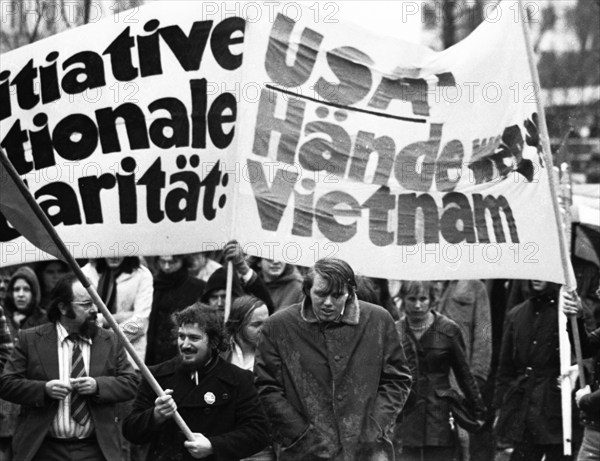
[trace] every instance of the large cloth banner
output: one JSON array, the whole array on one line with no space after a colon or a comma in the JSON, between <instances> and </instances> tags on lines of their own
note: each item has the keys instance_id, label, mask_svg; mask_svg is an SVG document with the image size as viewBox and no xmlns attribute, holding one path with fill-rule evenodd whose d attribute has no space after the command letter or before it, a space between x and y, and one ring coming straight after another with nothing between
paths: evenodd
<instances>
[{"instance_id":1,"label":"large cloth banner","mask_svg":"<svg viewBox=\"0 0 600 461\"><path fill-rule=\"evenodd\" d=\"M536 112L537 91L532 82L517 3L501 2L495 12L465 40L442 53L340 24L317 24L293 20L280 14L271 22L250 23L246 31L244 60L255 64L244 68L244 80L263 83L259 102L241 103L241 119L254 121L240 126L240 155L244 160L247 180L240 181L235 206L244 223L243 237L250 253L310 266L318 257L335 256L348 260L361 274L397 279L532 278L564 283L557 228L551 200L547 165L542 162Z\"/></svg>"},{"instance_id":2,"label":"large cloth banner","mask_svg":"<svg viewBox=\"0 0 600 461\"><path fill-rule=\"evenodd\" d=\"M233 183L223 171L222 163L234 164L237 151L235 133L238 99L235 89L240 83L245 21L237 16L204 18L206 9L189 2L160 2L57 35L3 55L0 72L0 144L75 257L84 258L170 253L175 254L202 249L202 242L220 242L230 234L233 211ZM29 243L0 215L1 265L28 262L49 257Z\"/></svg>"},{"instance_id":3,"label":"large cloth banner","mask_svg":"<svg viewBox=\"0 0 600 461\"><path fill-rule=\"evenodd\" d=\"M78 28L3 55L0 70L0 144L76 258L113 256L175 254L215 249L234 236L250 254L307 266L324 256L345 258L363 275L400 279L532 278L563 282L558 236L548 181L548 167L541 159L536 110L537 89L533 86L516 2L502 2L466 40L441 53L346 24L316 20L309 10L292 19L274 10L247 21L236 15L208 16L202 2L154 2L138 10L134 21L127 22L127 13ZM31 246L0 214L0 266L43 259L49 256Z\"/></svg>"}]
</instances>

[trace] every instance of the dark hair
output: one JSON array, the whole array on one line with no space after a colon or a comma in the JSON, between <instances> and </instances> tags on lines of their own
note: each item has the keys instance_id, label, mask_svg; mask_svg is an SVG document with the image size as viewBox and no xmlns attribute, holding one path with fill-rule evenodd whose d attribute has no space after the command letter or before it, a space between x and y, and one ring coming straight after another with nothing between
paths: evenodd
<instances>
[{"instance_id":1,"label":"dark hair","mask_svg":"<svg viewBox=\"0 0 600 461\"><path fill-rule=\"evenodd\" d=\"M13 271L8 268L0 268L0 278L9 279L11 278Z\"/></svg>"},{"instance_id":2,"label":"dark hair","mask_svg":"<svg viewBox=\"0 0 600 461\"><path fill-rule=\"evenodd\" d=\"M381 305L379 299L375 290L375 286L372 280L367 277L363 276L356 277L357 285L356 294L358 299L367 302L378 305Z\"/></svg>"},{"instance_id":3,"label":"dark hair","mask_svg":"<svg viewBox=\"0 0 600 461\"><path fill-rule=\"evenodd\" d=\"M188 269L191 265L191 260L189 255L185 254L180 254L174 255L167 255L155 256L153 262L156 267L160 272L159 265L159 258L169 256L173 258L174 260L183 262L182 263L182 267Z\"/></svg>"},{"instance_id":4,"label":"dark hair","mask_svg":"<svg viewBox=\"0 0 600 461\"><path fill-rule=\"evenodd\" d=\"M140 267L140 261L139 257L135 256L128 257L124 257L118 268L117 272L118 274L125 273L132 273L136 269ZM106 270L108 266L105 258L101 258L96 260L96 271L100 274Z\"/></svg>"},{"instance_id":5,"label":"dark hair","mask_svg":"<svg viewBox=\"0 0 600 461\"><path fill-rule=\"evenodd\" d=\"M350 299L354 297L357 285L355 275L353 270L348 263L340 259L334 258L324 258L317 261L304 277L303 286L303 292L305 296L309 297L312 286L316 275L321 276L327 283L330 292L340 292L347 288Z\"/></svg>"},{"instance_id":6,"label":"dark hair","mask_svg":"<svg viewBox=\"0 0 600 461\"><path fill-rule=\"evenodd\" d=\"M48 289L45 285L44 281L43 274L47 267L53 264L58 264L61 268L64 273L70 272L69 266L63 261L56 259L52 260L49 260L38 262L35 267L35 272L39 282L40 282L41 290L44 295L47 293Z\"/></svg>"},{"instance_id":7,"label":"dark hair","mask_svg":"<svg viewBox=\"0 0 600 461\"><path fill-rule=\"evenodd\" d=\"M390 312L394 320L399 320L400 316L399 317L398 309L391 295L389 288L389 284L387 279L370 277L371 282L374 283L375 291L379 290L378 296L380 305Z\"/></svg>"},{"instance_id":8,"label":"dark hair","mask_svg":"<svg viewBox=\"0 0 600 461\"><path fill-rule=\"evenodd\" d=\"M210 347L213 352L218 351L226 351L228 347L222 316L217 309L210 308L208 305L197 302L192 305L187 307L181 311L174 314L172 319L178 328L184 325L191 324L197 324L200 329L203 330L208 337Z\"/></svg>"},{"instance_id":9,"label":"dark hair","mask_svg":"<svg viewBox=\"0 0 600 461\"><path fill-rule=\"evenodd\" d=\"M261 306L265 306L264 302L256 297L251 295L244 295L237 298L232 302L230 315L225 326L227 333L231 339L235 339L239 335L243 335L244 328L248 323L254 311Z\"/></svg>"},{"instance_id":10,"label":"dark hair","mask_svg":"<svg viewBox=\"0 0 600 461\"><path fill-rule=\"evenodd\" d=\"M68 273L59 279L51 293L50 302L47 311L47 317L51 322L55 323L60 319L61 315L59 307L60 304L69 304L73 299L73 286L78 280L77 276L72 273Z\"/></svg>"},{"instance_id":11,"label":"dark hair","mask_svg":"<svg viewBox=\"0 0 600 461\"><path fill-rule=\"evenodd\" d=\"M400 298L403 299L407 296L411 294L417 294L421 290L427 293L430 301L434 301L436 293L435 288L435 283L430 281L402 281L402 282L399 294Z\"/></svg>"}]
</instances>

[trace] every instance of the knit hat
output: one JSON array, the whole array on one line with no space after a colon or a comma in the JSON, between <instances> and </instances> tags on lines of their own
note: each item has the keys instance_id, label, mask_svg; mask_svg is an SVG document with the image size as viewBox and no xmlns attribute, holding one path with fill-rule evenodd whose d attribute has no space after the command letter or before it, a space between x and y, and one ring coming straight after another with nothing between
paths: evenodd
<instances>
[{"instance_id":1,"label":"knit hat","mask_svg":"<svg viewBox=\"0 0 600 461\"><path fill-rule=\"evenodd\" d=\"M201 301L207 304L211 294L215 291L222 289L226 289L227 271L226 267L221 267L214 272L209 278L203 296L202 294ZM232 298L240 296L245 293L234 270L232 288Z\"/></svg>"}]
</instances>

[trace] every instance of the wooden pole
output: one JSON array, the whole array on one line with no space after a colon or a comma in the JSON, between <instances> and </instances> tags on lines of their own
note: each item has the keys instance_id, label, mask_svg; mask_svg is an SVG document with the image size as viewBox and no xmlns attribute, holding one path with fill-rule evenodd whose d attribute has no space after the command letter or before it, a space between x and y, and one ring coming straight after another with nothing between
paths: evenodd
<instances>
[{"instance_id":1,"label":"wooden pole","mask_svg":"<svg viewBox=\"0 0 600 461\"><path fill-rule=\"evenodd\" d=\"M71 268L79 280L90 295L92 299L131 357L138 366L140 371L155 392L160 396L164 396L166 394L145 364L140 358L127 338L102 300L81 269L81 268L60 237L46 215L39 206L29 190L25 185L14 167L5 154L4 150L0 149L0 160L10 176L34 213L52 240L59 250L65 261ZM174 412L173 419L183 432L186 437L189 441L194 441L195 437L178 412Z\"/></svg>"},{"instance_id":2,"label":"wooden pole","mask_svg":"<svg viewBox=\"0 0 600 461\"><path fill-rule=\"evenodd\" d=\"M232 261L227 261L226 280L226 294L224 314L224 323L226 323L229 317L231 311L232 297L233 273L234 268L233 267Z\"/></svg>"}]
</instances>

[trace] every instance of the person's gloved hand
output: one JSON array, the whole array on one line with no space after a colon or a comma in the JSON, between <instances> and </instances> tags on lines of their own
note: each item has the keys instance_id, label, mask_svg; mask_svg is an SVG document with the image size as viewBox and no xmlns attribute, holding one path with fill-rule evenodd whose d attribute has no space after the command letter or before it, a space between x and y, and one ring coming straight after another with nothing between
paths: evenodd
<instances>
[{"instance_id":1,"label":"person's gloved hand","mask_svg":"<svg viewBox=\"0 0 600 461\"><path fill-rule=\"evenodd\" d=\"M231 261L235 269L239 274L243 276L247 274L250 270L250 268L246 261L245 256L243 252L240 244L235 240L230 240L225 246L223 250L224 256L227 261Z\"/></svg>"}]
</instances>

